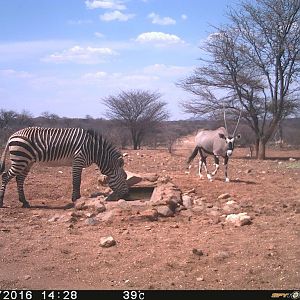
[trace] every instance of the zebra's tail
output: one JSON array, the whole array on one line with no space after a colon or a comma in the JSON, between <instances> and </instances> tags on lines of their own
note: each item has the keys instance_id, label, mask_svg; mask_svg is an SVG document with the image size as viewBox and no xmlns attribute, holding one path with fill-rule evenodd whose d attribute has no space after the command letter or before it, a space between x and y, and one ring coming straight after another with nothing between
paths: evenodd
<instances>
[{"instance_id":1,"label":"zebra's tail","mask_svg":"<svg viewBox=\"0 0 300 300\"><path fill-rule=\"evenodd\" d=\"M199 148L197 145L188 159L187 161L187 165L188 163L189 165L196 156L198 154Z\"/></svg>"},{"instance_id":2,"label":"zebra's tail","mask_svg":"<svg viewBox=\"0 0 300 300\"><path fill-rule=\"evenodd\" d=\"M2 174L5 170L5 160L6 154L8 150L8 141L7 143L1 157L0 164L0 174Z\"/></svg>"}]
</instances>

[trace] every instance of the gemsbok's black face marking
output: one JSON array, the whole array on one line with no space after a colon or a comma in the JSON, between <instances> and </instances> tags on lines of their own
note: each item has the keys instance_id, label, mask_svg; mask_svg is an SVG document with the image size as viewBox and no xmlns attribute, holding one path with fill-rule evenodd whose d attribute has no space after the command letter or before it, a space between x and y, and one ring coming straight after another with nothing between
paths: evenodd
<instances>
[{"instance_id":1,"label":"gemsbok's black face marking","mask_svg":"<svg viewBox=\"0 0 300 300\"><path fill-rule=\"evenodd\" d=\"M226 153L229 158L232 154L234 149L235 143L236 140L240 139L241 135L239 134L235 137L230 137L232 136L227 137L223 134L219 134L219 136L220 138L225 140L227 146Z\"/></svg>"},{"instance_id":2,"label":"gemsbok's black face marking","mask_svg":"<svg viewBox=\"0 0 300 300\"><path fill-rule=\"evenodd\" d=\"M202 130L196 135L195 140L195 148L192 153L188 159L187 163L190 164L193 159L195 158L198 153L200 154L199 167L199 175L201 179L203 177L201 173L202 167L203 165L206 172L207 178L212 182L212 177L216 174L219 168L219 156L223 157L224 161L224 165L225 181L229 183L229 179L227 175L228 161L230 156L232 156L235 144L235 141L242 136L239 134L235 136L235 133L238 126L241 114L241 112L239 116L237 124L234 131L232 135L228 134L225 115L225 110L224 113L224 120L226 128L222 127L215 130ZM206 159L208 155L213 155L215 162L215 170L211 173L208 172L206 164Z\"/></svg>"}]
</instances>

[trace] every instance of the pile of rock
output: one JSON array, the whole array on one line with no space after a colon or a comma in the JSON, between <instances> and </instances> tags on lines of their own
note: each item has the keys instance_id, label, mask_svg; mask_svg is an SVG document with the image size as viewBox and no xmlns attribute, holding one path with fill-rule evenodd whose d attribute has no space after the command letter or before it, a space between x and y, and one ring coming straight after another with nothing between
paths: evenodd
<instances>
[{"instance_id":1,"label":"pile of rock","mask_svg":"<svg viewBox=\"0 0 300 300\"><path fill-rule=\"evenodd\" d=\"M86 225L94 225L100 222L113 222L116 216L123 216L135 217L155 221L162 217L172 217L177 213L184 211L188 214L203 215L208 216L216 223L231 224L235 226L241 226L251 224L251 217L247 213L242 211L241 205L233 199L231 195L227 193L221 194L214 200L207 201L206 197L199 197L194 188L183 193L172 181L170 177L166 176L159 176L156 174L148 174L142 175L127 172L127 182L130 187L138 188L153 187L153 191L149 200L144 199L132 201L128 201L124 199L120 199L116 201L106 201L107 194L103 194L91 195L91 198L81 198L76 201L74 211L61 216L55 215L49 221L54 222L58 221L74 223L80 221L84 221ZM100 181L106 182L105 177Z\"/></svg>"}]
</instances>

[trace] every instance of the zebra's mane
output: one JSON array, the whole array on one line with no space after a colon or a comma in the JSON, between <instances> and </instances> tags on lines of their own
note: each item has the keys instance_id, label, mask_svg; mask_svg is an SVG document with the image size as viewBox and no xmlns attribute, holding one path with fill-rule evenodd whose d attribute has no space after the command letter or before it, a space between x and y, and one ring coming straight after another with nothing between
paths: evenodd
<instances>
[{"instance_id":1,"label":"zebra's mane","mask_svg":"<svg viewBox=\"0 0 300 300\"><path fill-rule=\"evenodd\" d=\"M96 142L99 142L105 144L107 148L113 149L119 156L122 156L121 152L109 141L104 137L103 136L103 135L98 133L98 132L93 129L88 129L87 132Z\"/></svg>"}]
</instances>

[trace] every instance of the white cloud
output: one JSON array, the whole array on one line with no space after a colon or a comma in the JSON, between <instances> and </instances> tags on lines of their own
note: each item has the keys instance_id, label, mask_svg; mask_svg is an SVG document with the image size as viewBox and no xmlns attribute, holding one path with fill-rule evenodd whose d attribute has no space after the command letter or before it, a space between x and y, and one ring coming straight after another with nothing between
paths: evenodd
<instances>
[{"instance_id":1,"label":"white cloud","mask_svg":"<svg viewBox=\"0 0 300 300\"><path fill-rule=\"evenodd\" d=\"M173 65L157 64L153 64L155 65L150 65L145 67L143 70L145 74L155 74L160 76L169 77L173 77L182 76L187 73L191 72L194 68L195 67L179 66Z\"/></svg>"},{"instance_id":2,"label":"white cloud","mask_svg":"<svg viewBox=\"0 0 300 300\"><path fill-rule=\"evenodd\" d=\"M95 32L94 35L99 38L102 38L106 36L102 33L100 32Z\"/></svg>"},{"instance_id":3,"label":"white cloud","mask_svg":"<svg viewBox=\"0 0 300 300\"><path fill-rule=\"evenodd\" d=\"M135 16L134 14L124 14L121 12L117 10L114 10L116 11L104 13L103 15L100 15L100 19L103 21L108 21L106 22L113 21L127 21Z\"/></svg>"},{"instance_id":4,"label":"white cloud","mask_svg":"<svg viewBox=\"0 0 300 300\"><path fill-rule=\"evenodd\" d=\"M132 87L132 85L139 86L137 87L145 86L159 80L161 78L156 74L146 74L142 71L139 71L127 73L109 73L101 71L91 73L87 73L82 76L82 79L88 84L97 85L100 81L105 81L106 88L110 87L114 88L117 86L120 88L128 87Z\"/></svg>"},{"instance_id":5,"label":"white cloud","mask_svg":"<svg viewBox=\"0 0 300 300\"><path fill-rule=\"evenodd\" d=\"M184 41L177 36L173 34L171 34L160 32L146 32L141 34L136 38L137 43L138 42L145 43L149 42L160 43L169 44L173 44L184 43Z\"/></svg>"},{"instance_id":6,"label":"white cloud","mask_svg":"<svg viewBox=\"0 0 300 300\"><path fill-rule=\"evenodd\" d=\"M0 69L0 75L1 77L12 78L20 78L24 79L27 78L31 78L34 76L28 72L24 71L17 71L13 69Z\"/></svg>"},{"instance_id":7,"label":"white cloud","mask_svg":"<svg viewBox=\"0 0 300 300\"><path fill-rule=\"evenodd\" d=\"M87 47L75 46L71 48L61 52L57 52L46 57L42 60L49 62L61 63L66 62L71 62L81 64L94 64L106 62L108 57L118 55L118 53L110 48L101 48Z\"/></svg>"},{"instance_id":8,"label":"white cloud","mask_svg":"<svg viewBox=\"0 0 300 300\"><path fill-rule=\"evenodd\" d=\"M88 20L68 20L67 24L68 23L70 25L76 25L91 24L92 22L93 21L86 19Z\"/></svg>"},{"instance_id":9,"label":"white cloud","mask_svg":"<svg viewBox=\"0 0 300 300\"><path fill-rule=\"evenodd\" d=\"M176 21L173 19L169 17L161 17L157 14L153 12L149 14L148 17L149 18L151 19L153 24L164 25L172 25L176 24Z\"/></svg>"},{"instance_id":10,"label":"white cloud","mask_svg":"<svg viewBox=\"0 0 300 300\"><path fill-rule=\"evenodd\" d=\"M69 40L36 40L32 41L28 40L30 41L12 42L4 43L0 43L0 62L4 62L4 63L20 61L24 60L27 61L30 59L36 60L37 57L43 56L50 52L59 51L65 48L70 46L73 42Z\"/></svg>"},{"instance_id":11,"label":"white cloud","mask_svg":"<svg viewBox=\"0 0 300 300\"><path fill-rule=\"evenodd\" d=\"M123 1L109 0L104 1L96 0L87 0L86 2L85 0L86 7L89 9L95 9L99 8L104 9L113 9L122 10L126 9L126 7L123 3Z\"/></svg>"},{"instance_id":12,"label":"white cloud","mask_svg":"<svg viewBox=\"0 0 300 300\"><path fill-rule=\"evenodd\" d=\"M91 79L93 80L96 79L102 79L106 77L107 77L108 74L107 73L102 71L97 71L99 72L91 73L87 73L83 75L84 80L85 79L89 79L87 80Z\"/></svg>"},{"instance_id":13,"label":"white cloud","mask_svg":"<svg viewBox=\"0 0 300 300\"><path fill-rule=\"evenodd\" d=\"M182 20L187 20L188 17L186 16L188 15L182 14L181 17Z\"/></svg>"}]
</instances>

